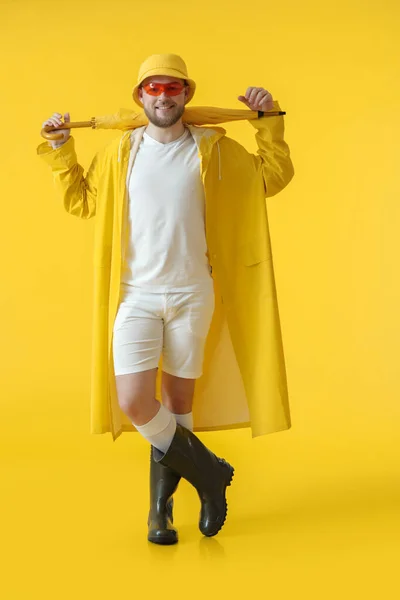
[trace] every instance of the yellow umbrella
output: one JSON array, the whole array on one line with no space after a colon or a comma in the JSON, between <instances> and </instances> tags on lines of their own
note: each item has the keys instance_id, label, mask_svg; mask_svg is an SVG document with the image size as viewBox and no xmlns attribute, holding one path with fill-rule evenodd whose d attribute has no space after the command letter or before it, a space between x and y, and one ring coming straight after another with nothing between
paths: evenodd
<instances>
[{"instance_id":1,"label":"yellow umbrella","mask_svg":"<svg viewBox=\"0 0 400 600\"><path fill-rule=\"evenodd\" d=\"M46 126L41 130L42 137L48 140L58 140L63 138L62 134L56 133L59 129L66 129L90 127L94 129L108 129L131 130L148 124L148 119L145 113L122 108L116 114L97 117L92 117L90 121L74 122L64 123L58 127ZM229 109L213 107L186 107L182 118L183 122L195 125L209 125L232 121L257 119L261 116L268 117L284 115L287 112L274 110L265 112L245 109Z\"/></svg>"}]
</instances>

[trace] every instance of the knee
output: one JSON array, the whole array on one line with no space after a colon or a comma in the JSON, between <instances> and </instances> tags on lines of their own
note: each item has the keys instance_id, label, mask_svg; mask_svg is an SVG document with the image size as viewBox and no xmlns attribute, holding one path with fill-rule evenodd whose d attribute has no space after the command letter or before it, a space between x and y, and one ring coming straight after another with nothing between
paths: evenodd
<instances>
[{"instance_id":1,"label":"knee","mask_svg":"<svg viewBox=\"0 0 400 600\"><path fill-rule=\"evenodd\" d=\"M117 394L118 404L121 410L130 418L134 420L141 417L140 416L143 411L143 407L146 402L146 394L140 387L132 384L129 385L129 381L122 377L121 378L117 377Z\"/></svg>"},{"instance_id":2,"label":"knee","mask_svg":"<svg viewBox=\"0 0 400 600\"><path fill-rule=\"evenodd\" d=\"M118 403L121 410L134 421L141 417L142 410L141 405L142 407L143 402L141 402L140 396L126 395L118 395Z\"/></svg>"},{"instance_id":3,"label":"knee","mask_svg":"<svg viewBox=\"0 0 400 600\"><path fill-rule=\"evenodd\" d=\"M120 375L116 377L116 383L118 403L121 409L132 421L137 422L142 420L148 413L152 411L152 401L155 401L155 384L156 370L141 373L125 375Z\"/></svg>"}]
</instances>

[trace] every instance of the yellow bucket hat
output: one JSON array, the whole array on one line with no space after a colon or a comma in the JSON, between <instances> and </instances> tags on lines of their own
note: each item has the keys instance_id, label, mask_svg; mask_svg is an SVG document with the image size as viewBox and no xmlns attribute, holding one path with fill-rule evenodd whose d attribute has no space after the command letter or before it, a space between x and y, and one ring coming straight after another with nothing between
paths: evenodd
<instances>
[{"instance_id":1,"label":"yellow bucket hat","mask_svg":"<svg viewBox=\"0 0 400 600\"><path fill-rule=\"evenodd\" d=\"M133 89L132 95L135 102L141 107L143 107L143 105L139 98L138 89L141 83L147 78L151 76L162 75L186 80L189 86L189 92L186 104L193 98L196 87L196 83L188 77L188 74L186 64L180 56L173 54L156 54L147 58L140 66L137 85Z\"/></svg>"}]
</instances>

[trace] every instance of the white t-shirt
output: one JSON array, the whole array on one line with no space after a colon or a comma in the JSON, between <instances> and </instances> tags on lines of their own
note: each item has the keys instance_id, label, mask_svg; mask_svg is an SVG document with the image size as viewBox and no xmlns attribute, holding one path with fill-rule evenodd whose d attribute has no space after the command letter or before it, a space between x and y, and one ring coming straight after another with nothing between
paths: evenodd
<instances>
[{"instance_id":1,"label":"white t-shirt","mask_svg":"<svg viewBox=\"0 0 400 600\"><path fill-rule=\"evenodd\" d=\"M200 164L197 145L189 130L186 126L185 131L179 139L169 143L160 143L145 132L138 149L129 180L128 188L129 192L127 232L122 284L126 290L130 286L143 288L157 292L188 291L202 290L212 285L209 262L206 255L207 249L205 230L205 205L204 190L200 172Z\"/></svg>"}]
</instances>

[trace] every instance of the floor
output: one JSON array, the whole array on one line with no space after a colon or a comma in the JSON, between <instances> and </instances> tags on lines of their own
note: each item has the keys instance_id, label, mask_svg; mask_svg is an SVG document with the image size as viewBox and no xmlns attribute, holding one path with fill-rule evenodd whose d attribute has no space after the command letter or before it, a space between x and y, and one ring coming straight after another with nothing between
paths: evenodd
<instances>
[{"instance_id":1,"label":"floor","mask_svg":"<svg viewBox=\"0 0 400 600\"><path fill-rule=\"evenodd\" d=\"M2 573L0 581L1 597L5 600L70 599L134 598L140 592L148 598L232 597L334 599L396 599L400 597L399 569L400 561L400 482L397 458L383 442L375 446L354 438L325 442L323 438L300 440L291 431L252 440L248 430L200 434L201 439L217 453L228 459L236 468L233 484L228 490L229 511L226 525L215 538L203 538L197 528L199 504L195 491L186 481L181 482L175 498L175 520L180 536L179 545L161 548L146 541L146 522L148 506L148 445L136 434L124 434L114 444L108 436L84 436L70 439L54 437L31 444L32 451L27 455L27 443L1 460Z\"/></svg>"}]
</instances>

